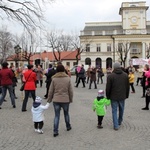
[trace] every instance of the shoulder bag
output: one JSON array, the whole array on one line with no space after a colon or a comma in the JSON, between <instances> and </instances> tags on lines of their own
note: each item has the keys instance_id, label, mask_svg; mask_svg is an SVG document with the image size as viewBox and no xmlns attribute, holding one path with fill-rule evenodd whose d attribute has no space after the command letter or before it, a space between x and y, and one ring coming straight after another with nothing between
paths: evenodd
<instances>
[{"instance_id":1,"label":"shoulder bag","mask_svg":"<svg viewBox=\"0 0 150 150\"><path fill-rule=\"evenodd\" d=\"M33 72L31 72L26 81L26 82L23 83L20 89L20 91L23 91L26 83L27 82L29 78L32 73Z\"/></svg>"}]
</instances>

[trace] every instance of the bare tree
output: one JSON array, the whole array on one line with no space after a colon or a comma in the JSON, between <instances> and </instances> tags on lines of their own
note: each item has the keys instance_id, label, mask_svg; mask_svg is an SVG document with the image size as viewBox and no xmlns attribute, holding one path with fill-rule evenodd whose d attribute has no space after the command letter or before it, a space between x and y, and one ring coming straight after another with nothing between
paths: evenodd
<instances>
[{"instance_id":1,"label":"bare tree","mask_svg":"<svg viewBox=\"0 0 150 150\"><path fill-rule=\"evenodd\" d=\"M11 51L12 54L13 52L13 43L12 45L13 38L11 37L13 37L11 33L6 30L8 29L3 27L0 31L0 63L4 62L9 55Z\"/></svg>"},{"instance_id":2,"label":"bare tree","mask_svg":"<svg viewBox=\"0 0 150 150\"><path fill-rule=\"evenodd\" d=\"M61 61L61 53L62 51L66 51L71 49L70 46L71 40L71 36L69 35L64 34L62 30L52 30L54 31L50 31L49 34L48 32L46 36L47 40L47 47L51 48L55 59L57 61Z\"/></svg>"},{"instance_id":3,"label":"bare tree","mask_svg":"<svg viewBox=\"0 0 150 150\"><path fill-rule=\"evenodd\" d=\"M116 47L116 51L118 55L121 62L121 65L122 63L124 68L126 64L127 56L130 50L131 44L128 43L129 42L124 41L120 41ZM129 46L127 45L129 44Z\"/></svg>"},{"instance_id":4,"label":"bare tree","mask_svg":"<svg viewBox=\"0 0 150 150\"><path fill-rule=\"evenodd\" d=\"M90 44L92 40L87 38L84 38L84 41L82 38L82 43L80 43L80 38L78 34L74 34L74 36L72 33L73 37L72 35L71 45L73 48L73 49L77 50L76 59L76 64L78 64L79 60L79 55L80 57L81 53L87 50L87 46L86 45Z\"/></svg>"},{"instance_id":5,"label":"bare tree","mask_svg":"<svg viewBox=\"0 0 150 150\"><path fill-rule=\"evenodd\" d=\"M1 19L5 19L6 17L11 20L14 20L21 23L25 28L29 31L34 28L36 27L40 27L40 22L44 20L42 8L45 3L48 2L53 2L56 0L28 0L30 1L24 0L0 0L0 17Z\"/></svg>"},{"instance_id":6,"label":"bare tree","mask_svg":"<svg viewBox=\"0 0 150 150\"><path fill-rule=\"evenodd\" d=\"M27 60L29 65L30 62L30 59L34 54L35 53L37 48L39 45L38 39L36 38L37 36L36 31L35 33L33 32L29 34L28 32L23 32L21 36L18 40L17 46L18 44L21 48L21 51L18 53L20 53L20 57L23 59Z\"/></svg>"}]
</instances>

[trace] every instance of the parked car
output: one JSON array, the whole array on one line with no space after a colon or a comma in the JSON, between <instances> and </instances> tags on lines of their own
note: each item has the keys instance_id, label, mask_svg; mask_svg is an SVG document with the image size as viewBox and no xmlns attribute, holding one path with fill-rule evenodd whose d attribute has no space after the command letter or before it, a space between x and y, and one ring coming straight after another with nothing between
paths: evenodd
<instances>
[{"instance_id":1,"label":"parked car","mask_svg":"<svg viewBox=\"0 0 150 150\"><path fill-rule=\"evenodd\" d=\"M75 72L78 65L74 65L76 66L73 66L70 70L71 75L75 75Z\"/></svg>"}]
</instances>

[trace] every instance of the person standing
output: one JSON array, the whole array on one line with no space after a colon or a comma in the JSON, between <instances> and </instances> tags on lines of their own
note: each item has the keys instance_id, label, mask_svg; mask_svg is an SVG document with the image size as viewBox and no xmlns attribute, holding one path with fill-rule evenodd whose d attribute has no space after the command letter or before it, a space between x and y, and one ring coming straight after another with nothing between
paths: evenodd
<instances>
[{"instance_id":1,"label":"person standing","mask_svg":"<svg viewBox=\"0 0 150 150\"><path fill-rule=\"evenodd\" d=\"M12 71L14 75L13 80L12 78L13 86L13 91L15 98L16 99L17 99L16 92L15 93L15 88L17 85L18 80L17 79L15 72L14 66L11 66L10 68Z\"/></svg>"},{"instance_id":2,"label":"person standing","mask_svg":"<svg viewBox=\"0 0 150 150\"><path fill-rule=\"evenodd\" d=\"M148 78L147 79L147 83L146 90L145 103L145 107L141 109L144 110L149 110L150 96L150 77Z\"/></svg>"},{"instance_id":3,"label":"person standing","mask_svg":"<svg viewBox=\"0 0 150 150\"><path fill-rule=\"evenodd\" d=\"M52 80L52 76L56 73L56 71L53 67L52 64L49 64L49 67L46 73L45 72L46 80L46 94L44 96L45 99L47 99L48 95L49 88Z\"/></svg>"},{"instance_id":4,"label":"person standing","mask_svg":"<svg viewBox=\"0 0 150 150\"><path fill-rule=\"evenodd\" d=\"M147 74L147 72L149 72L149 67L149 65L147 64L145 64L143 73L142 77L141 86L142 84L143 93L141 98L144 98L145 97L146 85L146 79L148 75ZM149 74L150 74L150 73L148 73Z\"/></svg>"},{"instance_id":5,"label":"person standing","mask_svg":"<svg viewBox=\"0 0 150 150\"><path fill-rule=\"evenodd\" d=\"M91 65L90 64L86 72L87 76L87 80L86 82L88 85L89 80L91 75L90 72L92 68L91 69Z\"/></svg>"},{"instance_id":6,"label":"person standing","mask_svg":"<svg viewBox=\"0 0 150 150\"><path fill-rule=\"evenodd\" d=\"M131 69L129 72L128 78L129 76L129 83L132 90L131 93L135 93L134 83L134 79L135 77L133 72L132 71Z\"/></svg>"},{"instance_id":7,"label":"person standing","mask_svg":"<svg viewBox=\"0 0 150 150\"><path fill-rule=\"evenodd\" d=\"M78 66L77 70L78 74L78 79L77 83L75 87L79 87L78 86L80 82L81 79L83 86L84 89L85 87L85 70L83 66L81 65L82 66Z\"/></svg>"},{"instance_id":8,"label":"person standing","mask_svg":"<svg viewBox=\"0 0 150 150\"><path fill-rule=\"evenodd\" d=\"M102 123L104 117L106 113L106 106L110 105L110 100L106 99L104 96L104 91L103 90L99 90L98 93L98 94L97 98L94 99L92 108L94 112L95 110L98 118L98 123L97 128L99 129L103 128Z\"/></svg>"},{"instance_id":9,"label":"person standing","mask_svg":"<svg viewBox=\"0 0 150 150\"><path fill-rule=\"evenodd\" d=\"M15 107L16 109L15 98L13 91L13 83L12 81L14 77L14 74L11 69L8 68L8 64L7 62L3 62L2 65L2 69L0 71L0 79L2 90L2 96L0 98L0 110L2 105L2 104L5 98L7 91L8 89L11 100L11 103L14 109Z\"/></svg>"},{"instance_id":10,"label":"person standing","mask_svg":"<svg viewBox=\"0 0 150 150\"><path fill-rule=\"evenodd\" d=\"M43 70L41 65L38 65L34 70L37 76L37 80L36 83L41 85L39 86L42 87L43 83Z\"/></svg>"},{"instance_id":11,"label":"person standing","mask_svg":"<svg viewBox=\"0 0 150 150\"><path fill-rule=\"evenodd\" d=\"M95 90L96 88L97 90L96 77L96 68L94 67L93 66L90 72L91 76L90 74L90 80L89 89L91 89L91 86L94 81Z\"/></svg>"},{"instance_id":12,"label":"person standing","mask_svg":"<svg viewBox=\"0 0 150 150\"><path fill-rule=\"evenodd\" d=\"M59 135L58 129L59 127L60 112L61 108L63 109L65 122L66 123L66 127L67 131L71 130L72 128L70 123L69 108L70 103L73 101L73 90L70 77L65 73L65 69L63 65L58 65L56 69L57 73L52 77L52 81L50 87L48 96L48 100L47 102L49 103L53 101L53 103L55 114L54 120L53 135L55 137Z\"/></svg>"},{"instance_id":13,"label":"person standing","mask_svg":"<svg viewBox=\"0 0 150 150\"><path fill-rule=\"evenodd\" d=\"M25 88L24 86L25 95L22 105L22 112L28 111L26 109L26 108L29 96L30 93L34 102L36 97L35 91L36 89L36 79L37 81L36 77L36 73L34 71L33 73L32 67L33 69L33 65L28 65L28 67L27 65L28 69L23 75L25 79Z\"/></svg>"},{"instance_id":14,"label":"person standing","mask_svg":"<svg viewBox=\"0 0 150 150\"><path fill-rule=\"evenodd\" d=\"M31 109L33 122L34 122L34 128L35 132L37 132L41 134L43 134L43 130L42 129L44 125L44 110L48 109L49 105L49 103L48 103L45 105L43 105L41 104L42 100L39 96L36 96L36 97L35 101L34 101Z\"/></svg>"},{"instance_id":15,"label":"person standing","mask_svg":"<svg viewBox=\"0 0 150 150\"><path fill-rule=\"evenodd\" d=\"M138 86L139 80L141 84L141 82L143 73L143 69L141 65L140 65L138 69L137 70L137 79L136 84L137 82L136 86Z\"/></svg>"},{"instance_id":16,"label":"person standing","mask_svg":"<svg viewBox=\"0 0 150 150\"><path fill-rule=\"evenodd\" d=\"M114 69L112 73L107 77L106 90L106 97L111 100L112 114L112 115L114 130L118 130L123 120L124 109L125 103L125 99L129 97L129 81L127 73L126 74L123 70L122 72L121 65L117 62L115 63L114 64ZM117 111L119 108L119 114L117 117Z\"/></svg>"},{"instance_id":17,"label":"person standing","mask_svg":"<svg viewBox=\"0 0 150 150\"><path fill-rule=\"evenodd\" d=\"M97 84L99 84L99 79L101 79L101 84L103 84L103 78L104 74L102 68L100 67L98 67L97 72Z\"/></svg>"}]
</instances>

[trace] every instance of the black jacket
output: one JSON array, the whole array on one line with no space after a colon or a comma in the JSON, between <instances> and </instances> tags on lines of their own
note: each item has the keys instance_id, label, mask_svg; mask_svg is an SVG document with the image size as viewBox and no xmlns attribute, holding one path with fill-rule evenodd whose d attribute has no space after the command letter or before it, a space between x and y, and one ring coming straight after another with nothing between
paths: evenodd
<instances>
[{"instance_id":1,"label":"black jacket","mask_svg":"<svg viewBox=\"0 0 150 150\"><path fill-rule=\"evenodd\" d=\"M106 95L108 99L113 100L126 100L124 99L128 98L129 94L129 79L127 73L123 72L121 68L119 68L115 69L107 78L106 89Z\"/></svg>"}]
</instances>

